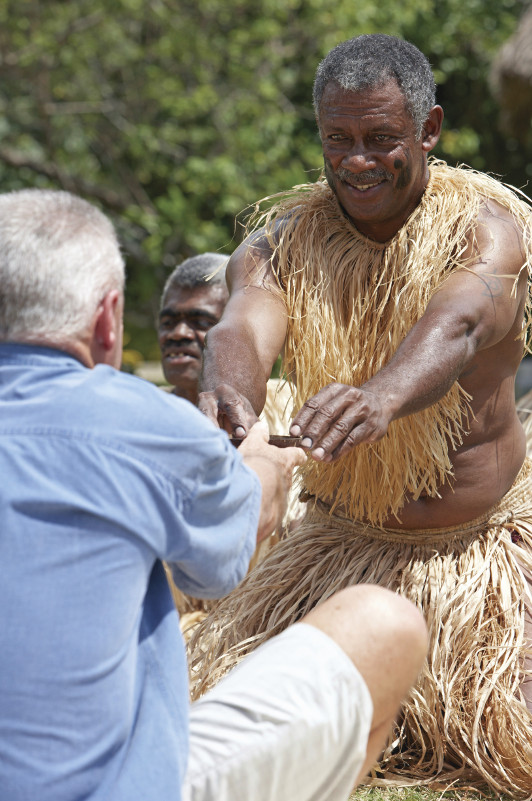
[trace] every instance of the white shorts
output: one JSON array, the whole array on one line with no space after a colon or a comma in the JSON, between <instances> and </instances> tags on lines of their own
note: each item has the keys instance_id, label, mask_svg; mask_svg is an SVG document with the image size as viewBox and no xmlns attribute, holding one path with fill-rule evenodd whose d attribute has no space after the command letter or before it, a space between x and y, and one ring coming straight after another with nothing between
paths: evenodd
<instances>
[{"instance_id":1,"label":"white shorts","mask_svg":"<svg viewBox=\"0 0 532 801\"><path fill-rule=\"evenodd\" d=\"M299 622L259 647L247 657L214 688L190 707L190 751L187 777L183 789L183 801L337 801L346 801L364 761L373 712L370 694L359 672L338 644L316 627Z\"/></svg>"}]
</instances>

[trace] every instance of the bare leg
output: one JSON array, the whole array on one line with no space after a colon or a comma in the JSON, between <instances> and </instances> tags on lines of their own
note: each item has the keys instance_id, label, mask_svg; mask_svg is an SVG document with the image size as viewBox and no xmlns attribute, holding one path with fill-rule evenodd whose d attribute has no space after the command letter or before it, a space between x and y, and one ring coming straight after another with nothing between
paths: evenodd
<instances>
[{"instance_id":1,"label":"bare leg","mask_svg":"<svg viewBox=\"0 0 532 801\"><path fill-rule=\"evenodd\" d=\"M421 613L406 599L385 589L372 585L359 585L341 591L312 610L302 621L315 626L327 634L339 644L359 670L367 685L373 701L373 719L364 764L356 780L360 781L375 763L384 747L385 742L402 701L415 681L425 658L428 645L426 627Z\"/></svg>"}]
</instances>

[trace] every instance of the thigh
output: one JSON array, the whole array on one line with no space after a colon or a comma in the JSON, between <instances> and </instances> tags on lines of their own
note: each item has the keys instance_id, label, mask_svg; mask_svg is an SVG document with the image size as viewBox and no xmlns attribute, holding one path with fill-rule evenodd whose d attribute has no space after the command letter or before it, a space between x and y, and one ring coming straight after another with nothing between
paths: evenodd
<instances>
[{"instance_id":1,"label":"thigh","mask_svg":"<svg viewBox=\"0 0 532 801\"><path fill-rule=\"evenodd\" d=\"M193 801L275 801L285 798L291 801L344 801L348 797L365 757L373 710L369 692L361 676L345 653L332 639L311 625L299 623L263 644L239 664L213 689L191 706L189 766L183 799Z\"/></svg>"}]
</instances>

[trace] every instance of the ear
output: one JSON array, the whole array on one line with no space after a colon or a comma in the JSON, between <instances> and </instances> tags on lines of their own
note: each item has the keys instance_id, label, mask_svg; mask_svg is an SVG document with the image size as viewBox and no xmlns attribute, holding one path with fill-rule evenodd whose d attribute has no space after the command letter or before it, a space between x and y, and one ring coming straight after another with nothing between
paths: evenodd
<instances>
[{"instance_id":1,"label":"ear","mask_svg":"<svg viewBox=\"0 0 532 801\"><path fill-rule=\"evenodd\" d=\"M116 350L121 341L122 318L121 313L121 294L119 290L113 289L104 296L95 314L91 347L92 358L95 364L101 363L112 364L116 363Z\"/></svg>"},{"instance_id":2,"label":"ear","mask_svg":"<svg viewBox=\"0 0 532 801\"><path fill-rule=\"evenodd\" d=\"M422 149L426 152L430 152L438 142L441 132L444 114L441 106L435 105L430 111L424 124L421 137L422 141Z\"/></svg>"}]
</instances>

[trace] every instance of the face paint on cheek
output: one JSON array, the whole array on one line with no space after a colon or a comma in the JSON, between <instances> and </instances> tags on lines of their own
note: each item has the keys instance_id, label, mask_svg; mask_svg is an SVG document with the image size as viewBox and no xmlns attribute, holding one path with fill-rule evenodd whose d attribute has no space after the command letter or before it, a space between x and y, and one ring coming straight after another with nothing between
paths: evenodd
<instances>
[{"instance_id":1,"label":"face paint on cheek","mask_svg":"<svg viewBox=\"0 0 532 801\"><path fill-rule=\"evenodd\" d=\"M399 171L396 184L396 189L401 189L406 188L409 184L411 180L411 168L408 159L404 162L400 159L396 159L394 162L394 168Z\"/></svg>"}]
</instances>

